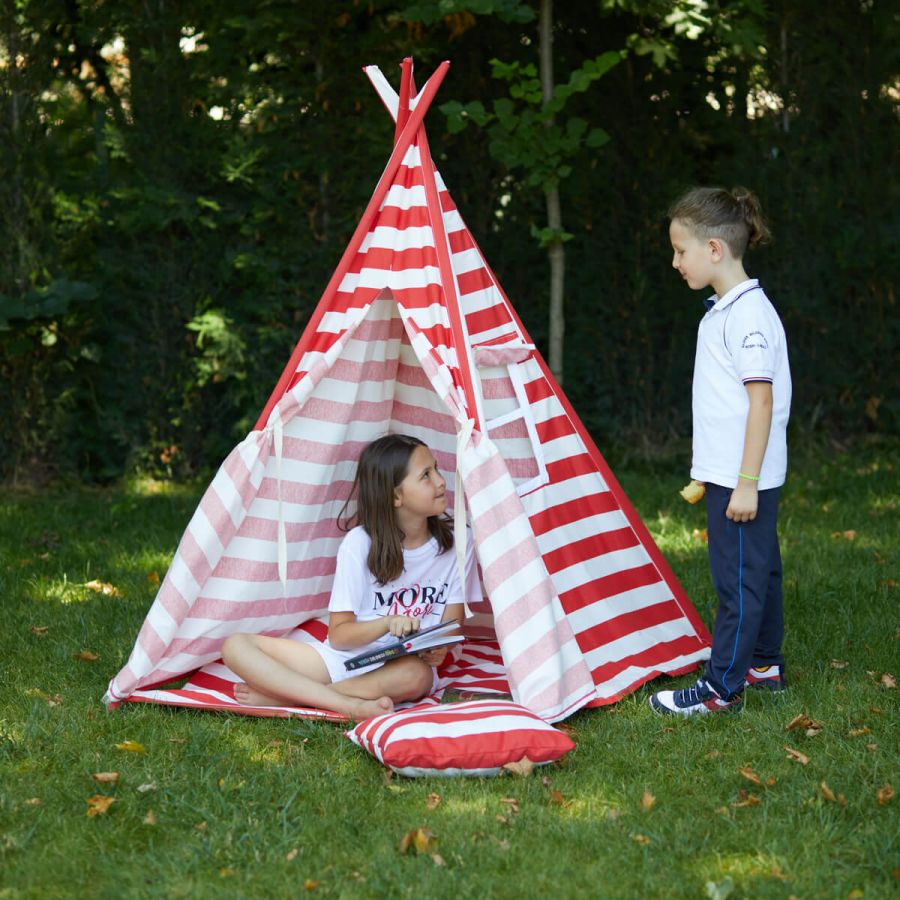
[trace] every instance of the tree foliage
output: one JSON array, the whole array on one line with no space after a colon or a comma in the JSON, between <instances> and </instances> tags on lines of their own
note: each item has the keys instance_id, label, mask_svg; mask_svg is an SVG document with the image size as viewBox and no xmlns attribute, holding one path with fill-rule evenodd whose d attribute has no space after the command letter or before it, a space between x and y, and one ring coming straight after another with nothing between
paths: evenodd
<instances>
[{"instance_id":1,"label":"tree foliage","mask_svg":"<svg viewBox=\"0 0 900 900\"><path fill-rule=\"evenodd\" d=\"M400 58L412 54L425 75L443 57L453 62L439 97L450 117L431 112L427 122L437 165L488 259L539 345L546 341L546 260L531 236L545 226L540 185L558 180L568 235L566 390L601 445L642 435L651 444L686 432L697 305L670 271L665 211L673 196L692 183L745 184L759 192L777 243L747 263L761 277L787 325L795 380L794 423L804 429L896 431L898 414L896 384L897 159L898 25L887 2L856 3L587 0L555 5L554 56L568 83L558 88L556 132L546 128L534 81L536 4L511 0L439 3L263 0L251 8L234 0L183 1L17 0L0 5L0 362L7 390L0 392L2 468L9 477L50 472L104 480L136 466L182 475L214 466L253 423L342 252L388 155L393 128L359 69L373 62L394 80ZM595 70L624 51L625 57L599 79Z\"/></svg>"}]
</instances>

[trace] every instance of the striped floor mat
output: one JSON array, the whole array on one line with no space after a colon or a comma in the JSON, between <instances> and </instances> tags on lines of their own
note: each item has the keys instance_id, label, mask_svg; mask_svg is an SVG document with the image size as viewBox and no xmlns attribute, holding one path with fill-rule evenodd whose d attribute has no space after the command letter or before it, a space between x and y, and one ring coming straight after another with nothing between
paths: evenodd
<instances>
[{"instance_id":1,"label":"striped floor mat","mask_svg":"<svg viewBox=\"0 0 900 900\"><path fill-rule=\"evenodd\" d=\"M234 697L234 686L241 680L219 660L193 673L182 686L137 690L129 697L127 702L158 704L228 712L252 716L317 719L336 722L348 721L345 716L326 710L302 707L250 707L239 704ZM482 640L469 640L453 647L439 671L438 690L430 699L437 704L445 691L451 690L462 696L484 694L507 694L509 690L498 642ZM321 620L312 620L288 635L290 639L310 643L324 640L328 626ZM419 700L413 706L427 701Z\"/></svg>"}]
</instances>

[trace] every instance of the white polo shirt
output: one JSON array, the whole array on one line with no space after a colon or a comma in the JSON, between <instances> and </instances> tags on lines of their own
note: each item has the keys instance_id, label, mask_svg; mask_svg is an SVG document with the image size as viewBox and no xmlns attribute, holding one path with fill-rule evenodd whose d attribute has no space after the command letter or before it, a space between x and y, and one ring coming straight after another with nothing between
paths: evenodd
<instances>
[{"instance_id":1,"label":"white polo shirt","mask_svg":"<svg viewBox=\"0 0 900 900\"><path fill-rule=\"evenodd\" d=\"M778 487L785 482L787 463L786 430L790 411L791 382L785 333L778 314L755 279L750 279L734 287L721 298L714 296L706 301L707 312L699 324L693 383L693 456L691 478L732 488L736 486L742 460L749 400L745 384L752 381L767 381L773 385L773 407L771 428L758 484L760 490Z\"/></svg>"}]
</instances>

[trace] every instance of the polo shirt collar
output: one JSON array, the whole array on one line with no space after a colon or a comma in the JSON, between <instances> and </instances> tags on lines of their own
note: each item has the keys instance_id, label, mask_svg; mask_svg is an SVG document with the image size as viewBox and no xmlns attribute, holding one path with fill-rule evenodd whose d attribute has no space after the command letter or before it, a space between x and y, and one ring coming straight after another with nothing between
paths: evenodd
<instances>
[{"instance_id":1,"label":"polo shirt collar","mask_svg":"<svg viewBox=\"0 0 900 900\"><path fill-rule=\"evenodd\" d=\"M703 301L706 311L713 309L721 310L728 306L749 291L759 287L759 283L758 279L748 279L735 286L719 299L715 294Z\"/></svg>"}]
</instances>

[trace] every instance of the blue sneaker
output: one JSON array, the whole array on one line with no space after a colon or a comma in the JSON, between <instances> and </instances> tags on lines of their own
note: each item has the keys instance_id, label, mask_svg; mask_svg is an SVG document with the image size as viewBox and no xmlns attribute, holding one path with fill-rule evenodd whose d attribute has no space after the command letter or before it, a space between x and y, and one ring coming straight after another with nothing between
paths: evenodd
<instances>
[{"instance_id":1,"label":"blue sneaker","mask_svg":"<svg viewBox=\"0 0 900 900\"><path fill-rule=\"evenodd\" d=\"M750 667L745 676L745 687L776 692L782 692L788 689L783 667L777 665Z\"/></svg>"},{"instance_id":2,"label":"blue sneaker","mask_svg":"<svg viewBox=\"0 0 900 900\"><path fill-rule=\"evenodd\" d=\"M685 716L727 711L738 712L743 708L743 696L739 695L730 701L724 700L718 695L705 679L700 678L693 687L675 691L663 691L655 693L649 699L651 708L658 713Z\"/></svg>"}]
</instances>

